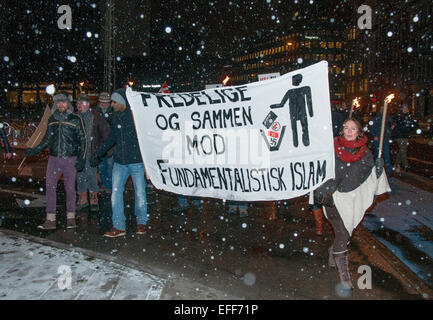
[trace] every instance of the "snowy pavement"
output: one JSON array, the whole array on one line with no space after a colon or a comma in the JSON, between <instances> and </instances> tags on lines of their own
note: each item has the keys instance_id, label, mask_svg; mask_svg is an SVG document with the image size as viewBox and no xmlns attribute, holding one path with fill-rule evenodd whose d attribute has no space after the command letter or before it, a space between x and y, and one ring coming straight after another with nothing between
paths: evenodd
<instances>
[{"instance_id":1,"label":"snowy pavement","mask_svg":"<svg viewBox=\"0 0 433 320\"><path fill-rule=\"evenodd\" d=\"M0 231L0 252L1 262L0 281L0 300L15 300L19 299L30 300L127 300L137 299L142 300L155 300L160 299L165 280L159 277L108 261L91 257L77 251L56 248L38 243Z\"/></svg>"}]
</instances>

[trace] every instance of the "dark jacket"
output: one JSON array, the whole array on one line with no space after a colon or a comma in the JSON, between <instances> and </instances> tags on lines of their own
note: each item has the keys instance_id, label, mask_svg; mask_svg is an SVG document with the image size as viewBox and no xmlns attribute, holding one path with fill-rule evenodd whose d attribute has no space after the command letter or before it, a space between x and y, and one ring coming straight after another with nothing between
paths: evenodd
<instances>
[{"instance_id":1,"label":"dark jacket","mask_svg":"<svg viewBox=\"0 0 433 320\"><path fill-rule=\"evenodd\" d=\"M363 157L361 160L355 162L349 163L344 162L335 154L335 179L329 180L314 191L315 202L325 204L322 200L325 199L329 199L336 190L340 192L350 192L354 190L364 183L371 173L372 169L375 165L371 151L367 148ZM355 149L344 148L347 152L354 153Z\"/></svg>"},{"instance_id":2,"label":"dark jacket","mask_svg":"<svg viewBox=\"0 0 433 320\"><path fill-rule=\"evenodd\" d=\"M80 117L71 113L67 114L61 114L56 110L50 117L48 120L46 133L39 145L32 149L37 153L42 152L47 146L49 149L49 154L52 156L65 158L70 157L77 156L77 160L81 159L85 160L86 151L88 146L86 142L84 126Z\"/></svg>"},{"instance_id":3,"label":"dark jacket","mask_svg":"<svg viewBox=\"0 0 433 320\"><path fill-rule=\"evenodd\" d=\"M338 136L341 129L342 129L343 123L345 119L343 114L340 112L336 110L332 110L331 112L333 131L333 135L334 137Z\"/></svg>"},{"instance_id":4,"label":"dark jacket","mask_svg":"<svg viewBox=\"0 0 433 320\"><path fill-rule=\"evenodd\" d=\"M113 118L114 116L114 112L111 106L108 106L108 107L105 112L104 112L102 108L98 105L95 109L96 109L96 111L100 113L110 126L112 125Z\"/></svg>"},{"instance_id":5,"label":"dark jacket","mask_svg":"<svg viewBox=\"0 0 433 320\"><path fill-rule=\"evenodd\" d=\"M369 122L368 129L372 138L374 139L375 137L380 138L381 129L382 123L382 115L381 113L377 113L375 117ZM385 123L384 138L384 143L389 143L391 136L392 125L392 121L391 117L387 116L386 117Z\"/></svg>"},{"instance_id":6,"label":"dark jacket","mask_svg":"<svg viewBox=\"0 0 433 320\"><path fill-rule=\"evenodd\" d=\"M96 155L97 151L102 145L107 138L109 134L110 130L110 126L108 123L98 111L94 109L90 109L91 115L90 126L86 133L88 138L87 137L87 142L90 147L90 155ZM113 153L111 151L110 155Z\"/></svg>"},{"instance_id":7,"label":"dark jacket","mask_svg":"<svg viewBox=\"0 0 433 320\"><path fill-rule=\"evenodd\" d=\"M0 128L0 139L3 143L6 153L10 153L10 148L6 134L3 128Z\"/></svg>"},{"instance_id":8,"label":"dark jacket","mask_svg":"<svg viewBox=\"0 0 433 320\"><path fill-rule=\"evenodd\" d=\"M98 149L102 146L103 143L107 138L111 129L112 121L113 123L114 112L111 106L108 107L105 112L98 106L91 111L98 113L102 119L102 120L98 120L98 122L103 120L106 123L106 125L100 124L98 123L100 129L96 131L94 137L95 142L92 146L92 154L96 154ZM107 151L106 156L110 158L113 154L113 148Z\"/></svg>"},{"instance_id":9,"label":"dark jacket","mask_svg":"<svg viewBox=\"0 0 433 320\"><path fill-rule=\"evenodd\" d=\"M398 114L394 119L394 124L395 126L393 130L393 135L394 133L396 139L401 138L407 139L411 133L417 129L417 124L415 120L411 114L409 113L401 113L403 114Z\"/></svg>"},{"instance_id":10,"label":"dark jacket","mask_svg":"<svg viewBox=\"0 0 433 320\"><path fill-rule=\"evenodd\" d=\"M143 162L141 155L137 136L133 118L131 109L126 97L125 89L120 89L115 91L122 95L126 102L126 110L119 112L115 112L109 136L98 150L97 155L101 159L114 144L113 152L114 162L125 165L126 164L131 164Z\"/></svg>"}]
</instances>

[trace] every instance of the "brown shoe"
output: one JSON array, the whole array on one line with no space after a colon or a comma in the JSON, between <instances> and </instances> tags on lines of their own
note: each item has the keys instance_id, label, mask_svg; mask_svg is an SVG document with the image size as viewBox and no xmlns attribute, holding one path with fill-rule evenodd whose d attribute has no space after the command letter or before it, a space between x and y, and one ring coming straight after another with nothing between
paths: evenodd
<instances>
[{"instance_id":1,"label":"brown shoe","mask_svg":"<svg viewBox=\"0 0 433 320\"><path fill-rule=\"evenodd\" d=\"M140 235L148 233L147 232L147 226L143 224L138 224L136 230L136 234Z\"/></svg>"},{"instance_id":2,"label":"brown shoe","mask_svg":"<svg viewBox=\"0 0 433 320\"><path fill-rule=\"evenodd\" d=\"M105 233L104 236L105 237L113 238L123 236L127 235L126 234L126 232L121 230L115 229L117 228L112 228L110 231Z\"/></svg>"},{"instance_id":3,"label":"brown shoe","mask_svg":"<svg viewBox=\"0 0 433 320\"><path fill-rule=\"evenodd\" d=\"M46 220L43 225L38 225L37 228L43 230L52 230L56 229L56 221L54 221Z\"/></svg>"},{"instance_id":4,"label":"brown shoe","mask_svg":"<svg viewBox=\"0 0 433 320\"><path fill-rule=\"evenodd\" d=\"M69 229L73 229L77 227L76 224L75 218L71 219L67 219L67 221L66 228Z\"/></svg>"}]
</instances>

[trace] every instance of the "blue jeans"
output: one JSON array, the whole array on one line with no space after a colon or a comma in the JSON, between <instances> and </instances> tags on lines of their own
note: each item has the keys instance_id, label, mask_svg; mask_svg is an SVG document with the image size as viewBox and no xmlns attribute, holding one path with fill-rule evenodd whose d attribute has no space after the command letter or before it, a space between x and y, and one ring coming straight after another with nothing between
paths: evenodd
<instances>
[{"instance_id":1,"label":"blue jeans","mask_svg":"<svg viewBox=\"0 0 433 320\"><path fill-rule=\"evenodd\" d=\"M113 223L113 227L119 230L126 230L126 219L124 213L124 192L125 184L129 176L131 176L133 182L135 195L135 215L137 220L137 224L142 224L146 225L148 219L147 212L146 183L143 163L138 163L123 165L115 162L113 168L113 173L112 177L113 181L113 186L111 200L113 215L112 221Z\"/></svg>"},{"instance_id":2,"label":"blue jeans","mask_svg":"<svg viewBox=\"0 0 433 320\"><path fill-rule=\"evenodd\" d=\"M187 208L189 204L188 202L188 198L182 195L179 195L177 196L178 200L178 206L182 208ZM192 198L192 202L193 206L199 209L201 208L201 200L198 198Z\"/></svg>"},{"instance_id":3,"label":"blue jeans","mask_svg":"<svg viewBox=\"0 0 433 320\"><path fill-rule=\"evenodd\" d=\"M390 148L389 141L386 141L384 138L382 153L385 165L385 169L387 174L391 174L392 172L391 162L390 157ZM374 141L374 159L375 161L378 157L379 149L379 141Z\"/></svg>"},{"instance_id":4,"label":"blue jeans","mask_svg":"<svg viewBox=\"0 0 433 320\"><path fill-rule=\"evenodd\" d=\"M112 190L112 174L114 162L114 160L112 156L110 157L104 157L99 165L99 171L100 175L101 183L105 190Z\"/></svg>"}]
</instances>

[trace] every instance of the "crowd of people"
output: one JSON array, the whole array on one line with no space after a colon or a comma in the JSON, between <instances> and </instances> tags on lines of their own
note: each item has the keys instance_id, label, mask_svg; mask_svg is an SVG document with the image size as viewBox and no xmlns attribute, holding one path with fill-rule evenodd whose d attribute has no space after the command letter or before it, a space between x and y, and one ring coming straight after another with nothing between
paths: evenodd
<instances>
[{"instance_id":1,"label":"crowd of people","mask_svg":"<svg viewBox=\"0 0 433 320\"><path fill-rule=\"evenodd\" d=\"M36 227L43 230L53 230L57 228L56 217L56 191L59 178L63 175L66 194L66 227L70 229L76 228L76 212L89 208L90 217L85 213L81 214L83 223L87 223L88 219L97 219L105 237L115 238L126 235L126 221L123 195L127 178L132 177L135 197L136 234L145 234L147 230L148 215L146 193L146 171L140 151L135 127L130 106L126 97L125 89L119 89L110 94L104 91L99 95L98 104L94 109L90 107L91 100L86 94L79 94L76 103L77 110L75 114L69 94L59 93L53 96L53 104L44 137L38 145L25 151L27 157L35 156L48 147L49 155L46 173L46 221ZM408 170L407 151L409 136L416 127L416 123L409 111L408 105L401 105L401 111L393 119L388 115L385 124L382 158L378 154L383 112L379 112L369 123L367 134L357 113L346 108L339 110L332 110L336 178L329 180L310 195L310 202L316 226L315 233L321 236L324 215L329 220L336 238L329 250L329 267L337 267L341 284L345 290L352 290L353 286L350 277L348 260L350 239L353 231L362 219L368 206L364 206L377 194L378 188L372 188L371 184L379 183L384 172L389 175L392 171L389 155L389 142L393 132L399 148L395 165L402 170ZM239 213L242 218L248 216L248 203L228 201L229 213ZM11 158L11 152L4 132L0 127L0 136L6 149L6 158ZM189 206L188 198L178 195L178 210L183 210ZM201 209L201 199L195 198L191 202L196 209ZM374 155L368 150L368 134L374 146ZM382 187L382 192L387 192L386 187ZM100 185L97 178L99 172Z\"/></svg>"}]
</instances>

